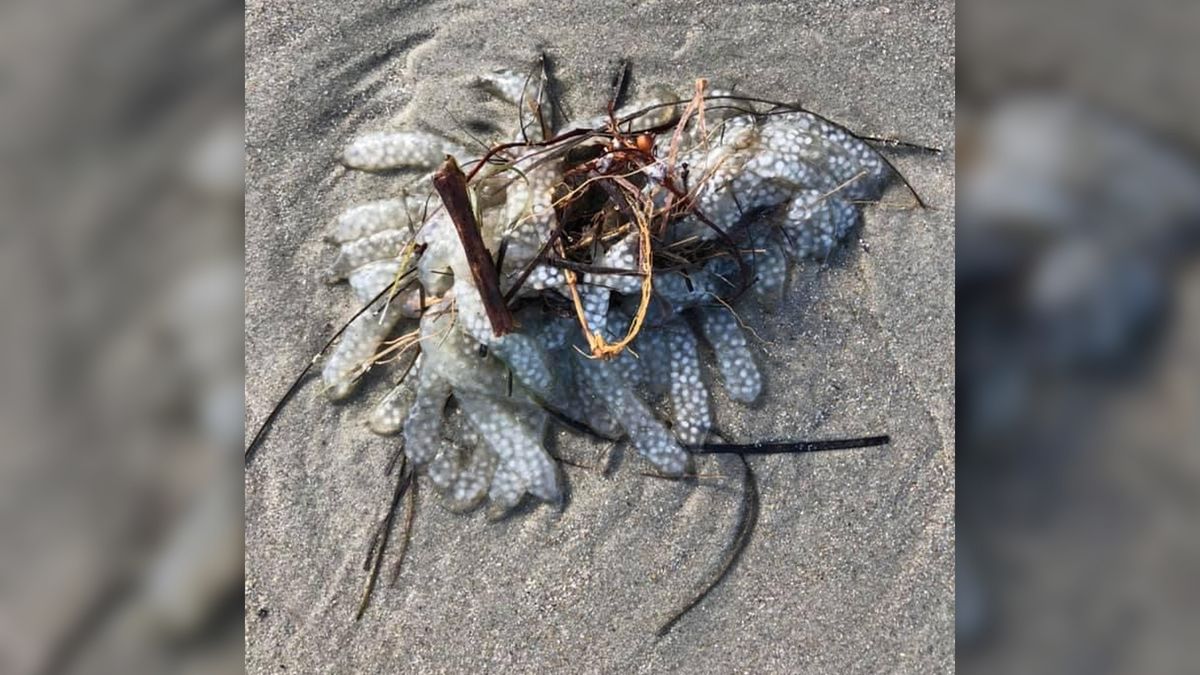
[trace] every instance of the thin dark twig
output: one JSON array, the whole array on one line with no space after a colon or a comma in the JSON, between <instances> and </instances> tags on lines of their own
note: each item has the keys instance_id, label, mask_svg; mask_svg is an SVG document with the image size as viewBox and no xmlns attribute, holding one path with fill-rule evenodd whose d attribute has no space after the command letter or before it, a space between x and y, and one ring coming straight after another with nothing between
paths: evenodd
<instances>
[{"instance_id":1,"label":"thin dark twig","mask_svg":"<svg viewBox=\"0 0 1200 675\"><path fill-rule=\"evenodd\" d=\"M580 128L559 134L554 138L539 142L525 142L519 141L505 143L493 146L481 159L477 161L471 171L467 173L467 181L472 180L479 171L496 155L509 149L518 148L538 147L542 148L554 146L564 141L579 137L603 137L608 135L604 132L591 129Z\"/></svg>"},{"instance_id":2,"label":"thin dark twig","mask_svg":"<svg viewBox=\"0 0 1200 675\"><path fill-rule=\"evenodd\" d=\"M583 464L574 460L566 459L560 456L554 456L554 459L564 465L589 471L596 473L601 473L601 469L590 465Z\"/></svg>"},{"instance_id":3,"label":"thin dark twig","mask_svg":"<svg viewBox=\"0 0 1200 675\"><path fill-rule=\"evenodd\" d=\"M693 454L729 454L746 456L776 454L795 454L852 449L859 449L882 446L891 443L889 434L873 436L842 439L755 442L746 444L722 443L711 443L687 445L682 446ZM585 422L577 419L560 410L543 403L542 408L556 421L567 428L599 440L615 442L623 439L604 434Z\"/></svg>"},{"instance_id":4,"label":"thin dark twig","mask_svg":"<svg viewBox=\"0 0 1200 675\"><path fill-rule=\"evenodd\" d=\"M367 580L354 618L356 622L361 619L369 605L370 599L376 585L382 562L400 501L406 489L412 481L413 476L412 471L408 469L406 459L399 474L390 505L382 525L377 531L370 548L373 555Z\"/></svg>"},{"instance_id":5,"label":"thin dark twig","mask_svg":"<svg viewBox=\"0 0 1200 675\"><path fill-rule=\"evenodd\" d=\"M878 155L892 172L898 178L905 188L913 197L921 209L929 209L928 204L907 178L886 155L880 154Z\"/></svg>"},{"instance_id":6,"label":"thin dark twig","mask_svg":"<svg viewBox=\"0 0 1200 675\"><path fill-rule=\"evenodd\" d=\"M942 148L915 143L887 137L882 137L867 135L858 136L861 140L885 146L893 150L903 150L926 154L940 155L945 152Z\"/></svg>"},{"instance_id":7,"label":"thin dark twig","mask_svg":"<svg viewBox=\"0 0 1200 675\"><path fill-rule=\"evenodd\" d=\"M629 276L638 277L642 277L643 273L641 271L622 268L592 265L559 258L548 258L543 262L553 267L567 269L579 273L589 273L597 275Z\"/></svg>"},{"instance_id":8,"label":"thin dark twig","mask_svg":"<svg viewBox=\"0 0 1200 675\"><path fill-rule=\"evenodd\" d=\"M761 103L774 106L780 110L761 113L746 111L747 113L762 116L785 114L789 112L800 112L811 115L861 140L902 148L938 154L943 151L939 148L900 140L858 134L846 126L827 117L796 104L739 95L710 95L703 98L705 101L718 100L732 100L753 103ZM906 176L895 167L891 160L884 156L883 160L915 199L922 209L929 206L908 180ZM629 122L659 109L683 105L685 102L678 101L654 104L629 114L620 119L621 123Z\"/></svg>"},{"instance_id":9,"label":"thin dark twig","mask_svg":"<svg viewBox=\"0 0 1200 675\"><path fill-rule=\"evenodd\" d=\"M938 154L942 153L941 149L895 139L887 139L871 136L860 135L845 125L820 114L802 107L797 104L793 104L743 96L720 96L712 98L727 98L741 101L761 103L773 105L783 109L766 115L783 114L790 112L800 112L811 115L841 130L854 137L864 141L872 141L880 143ZM890 159L880 154L881 159L885 162L893 174L897 176L906 189L914 198L922 209L928 208L928 205L903 173L898 170Z\"/></svg>"},{"instance_id":10,"label":"thin dark twig","mask_svg":"<svg viewBox=\"0 0 1200 675\"><path fill-rule=\"evenodd\" d=\"M600 440L611 442L617 442L622 438L612 437L602 433L585 422L578 420L563 412L542 402L542 408L553 418L565 427Z\"/></svg>"},{"instance_id":11,"label":"thin dark twig","mask_svg":"<svg viewBox=\"0 0 1200 675\"><path fill-rule=\"evenodd\" d=\"M539 59L539 65L541 73L539 78L537 96L536 102L532 104L537 116L537 121L543 138L550 137L553 126L553 119L547 119L543 105L543 97L547 92L547 77L546 54L543 52Z\"/></svg>"},{"instance_id":12,"label":"thin dark twig","mask_svg":"<svg viewBox=\"0 0 1200 675\"><path fill-rule=\"evenodd\" d=\"M610 98L608 104L608 109L610 113L618 109L623 102L627 91L630 72L630 64L626 59L621 59L618 63L617 71L612 78Z\"/></svg>"},{"instance_id":13,"label":"thin dark twig","mask_svg":"<svg viewBox=\"0 0 1200 675\"><path fill-rule=\"evenodd\" d=\"M748 264L745 260L733 238L698 209L694 209L692 214L717 234L719 238L732 253L739 270L739 283L736 289L727 301L731 303L737 300L749 288L751 277Z\"/></svg>"},{"instance_id":14,"label":"thin dark twig","mask_svg":"<svg viewBox=\"0 0 1200 675\"><path fill-rule=\"evenodd\" d=\"M520 129L523 141L528 144L529 140L526 130L524 120L525 93L533 76L533 70L530 70L522 84L522 89L517 101L518 115L518 128Z\"/></svg>"},{"instance_id":15,"label":"thin dark twig","mask_svg":"<svg viewBox=\"0 0 1200 675\"><path fill-rule=\"evenodd\" d=\"M503 269L503 267L507 253L509 242L508 238L504 238L500 241L495 261L495 267L498 272Z\"/></svg>"},{"instance_id":16,"label":"thin dark twig","mask_svg":"<svg viewBox=\"0 0 1200 675\"><path fill-rule=\"evenodd\" d=\"M678 482L693 481L698 484L700 479L705 478L718 478L723 477L719 474L684 473L677 475L671 475L646 471L640 471L638 475L651 478Z\"/></svg>"},{"instance_id":17,"label":"thin dark twig","mask_svg":"<svg viewBox=\"0 0 1200 675\"><path fill-rule=\"evenodd\" d=\"M744 467L744 488L741 513L735 538L720 566L720 571L696 596L673 615L657 629L656 636L661 638L671 631L680 619L704 600L711 591L723 581L737 563L748 544L758 521L760 502L756 476L751 466L743 456L738 456Z\"/></svg>"},{"instance_id":18,"label":"thin dark twig","mask_svg":"<svg viewBox=\"0 0 1200 675\"><path fill-rule=\"evenodd\" d=\"M463 133L486 152L492 145L486 142L481 138L470 130L455 114L447 112L447 114L454 123L458 131Z\"/></svg>"}]
</instances>

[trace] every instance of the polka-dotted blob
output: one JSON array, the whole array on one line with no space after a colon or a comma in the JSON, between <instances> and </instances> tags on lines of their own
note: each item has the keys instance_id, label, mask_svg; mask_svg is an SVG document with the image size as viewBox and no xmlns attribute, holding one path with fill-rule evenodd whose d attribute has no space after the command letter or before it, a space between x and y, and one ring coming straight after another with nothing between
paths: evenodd
<instances>
[{"instance_id":1,"label":"polka-dotted blob","mask_svg":"<svg viewBox=\"0 0 1200 675\"><path fill-rule=\"evenodd\" d=\"M404 424L405 452L409 460L420 466L432 460L441 449L444 442L441 435L443 412L447 400L451 393L451 385L423 363L420 372L415 401Z\"/></svg>"},{"instance_id":2,"label":"polka-dotted blob","mask_svg":"<svg viewBox=\"0 0 1200 675\"><path fill-rule=\"evenodd\" d=\"M713 348L721 381L733 400L750 404L761 395L763 381L737 317L724 305L748 282L751 296L770 305L782 295L790 264L825 260L860 222L860 203L878 199L892 171L874 149L839 127L807 112L744 115L717 102L706 114L708 135L693 126L682 137L677 161L689 165L685 187L697 210L656 233L656 252L717 244L717 252L701 261L654 271L651 307L631 349L606 362L590 358L569 295L563 269L535 264L513 303L517 330L501 337L494 334L452 222L423 180L413 193L354 206L338 216L328 239L339 247L329 278L348 281L362 303L376 296L416 264L416 287L395 297L382 317L370 312L352 323L323 366L323 377L332 397L346 396L396 322L420 315L417 299L437 302L419 318L420 364L407 386L389 392L370 415L370 427L380 433L404 432L405 451L456 510L473 508L486 498L499 513L518 505L527 494L552 503L561 498L556 466L543 447L548 406L608 437L623 437L658 470L677 475L686 469L685 445L704 443L714 423L695 328ZM506 293L543 248L557 225L554 198L564 172L564 156L539 148L508 149L475 181L473 193L484 244L495 253L505 246L499 284ZM403 131L367 133L352 141L342 155L347 167L372 171L436 168L449 153L463 164L470 158L462 146L433 134ZM639 304L642 279L635 274L579 273L578 286L588 327L611 342L623 337ZM475 84L510 106L535 98L542 82L521 71L501 71L479 78ZM636 230L598 246L594 265L637 272L641 243ZM670 173L661 136L655 146L659 160L633 179L652 193ZM509 138L539 140L543 131L526 105L521 107L524 128L510 129ZM638 121L643 128L668 121L678 110L666 106ZM670 425L657 418L642 397L669 403ZM665 91L654 100L632 103L628 110L678 98ZM606 126L608 115L595 119L593 126ZM664 208L665 190L653 197Z\"/></svg>"},{"instance_id":3,"label":"polka-dotted blob","mask_svg":"<svg viewBox=\"0 0 1200 675\"><path fill-rule=\"evenodd\" d=\"M693 333L682 324L666 330L669 349L670 391L676 437L685 444L698 444L704 441L712 424L711 414L707 389L701 379L698 344Z\"/></svg>"},{"instance_id":4,"label":"polka-dotted blob","mask_svg":"<svg viewBox=\"0 0 1200 675\"><path fill-rule=\"evenodd\" d=\"M500 461L498 472L512 473L513 479L503 492L505 506L515 505L517 499L526 491L545 501L556 501L561 497L555 464L541 445L541 441L528 421L530 411L518 411L497 399L479 397L472 395L459 395L457 400L465 414Z\"/></svg>"},{"instance_id":5,"label":"polka-dotted blob","mask_svg":"<svg viewBox=\"0 0 1200 675\"><path fill-rule=\"evenodd\" d=\"M706 339L713 348L725 388L733 400L746 403L750 403L757 399L762 387L762 379L752 356L744 334L732 312L723 307L699 309L701 325Z\"/></svg>"},{"instance_id":6,"label":"polka-dotted blob","mask_svg":"<svg viewBox=\"0 0 1200 675\"><path fill-rule=\"evenodd\" d=\"M670 433L609 364L596 360L583 363L582 371L589 381L592 389L604 401L612 415L627 433L630 441L640 454L662 472L676 476L685 470L687 456Z\"/></svg>"},{"instance_id":7,"label":"polka-dotted blob","mask_svg":"<svg viewBox=\"0 0 1200 675\"><path fill-rule=\"evenodd\" d=\"M353 140L343 152L342 160L347 167L368 171L382 171L408 168L429 169L439 166L447 155L454 156L460 164L470 155L464 148L439 136L423 132L377 132L362 135Z\"/></svg>"},{"instance_id":8,"label":"polka-dotted blob","mask_svg":"<svg viewBox=\"0 0 1200 675\"><path fill-rule=\"evenodd\" d=\"M328 396L335 400L344 398L350 394L358 377L363 373L384 340L390 333L401 317L398 307L388 307L387 311L366 311L351 322L323 366L322 375ZM377 303L375 309L379 310L383 305L383 299Z\"/></svg>"},{"instance_id":9,"label":"polka-dotted blob","mask_svg":"<svg viewBox=\"0 0 1200 675\"><path fill-rule=\"evenodd\" d=\"M363 238L385 230L402 230L412 232L420 225L429 200L425 197L410 197L403 199L389 199L366 203L350 208L338 216L329 240L334 243L341 244Z\"/></svg>"}]
</instances>

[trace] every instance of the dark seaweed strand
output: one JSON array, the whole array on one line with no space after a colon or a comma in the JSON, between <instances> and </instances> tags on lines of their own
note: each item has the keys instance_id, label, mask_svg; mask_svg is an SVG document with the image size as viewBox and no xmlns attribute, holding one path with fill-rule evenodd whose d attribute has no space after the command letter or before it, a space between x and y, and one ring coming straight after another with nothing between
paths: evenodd
<instances>
[{"instance_id":1,"label":"dark seaweed strand","mask_svg":"<svg viewBox=\"0 0 1200 675\"><path fill-rule=\"evenodd\" d=\"M577 262L565 259L549 258L544 261L544 263L557 268L570 270L582 274L588 274L622 276L642 277L643 273L639 271L622 268L599 266Z\"/></svg>"},{"instance_id":2,"label":"dark seaweed strand","mask_svg":"<svg viewBox=\"0 0 1200 675\"><path fill-rule=\"evenodd\" d=\"M881 144L894 148L907 149L935 154L943 153L942 149L897 139L861 135L845 126L820 114L795 104L738 95L705 96L704 101L730 100L771 105L779 110L764 112L732 105L716 106L712 109L733 109L745 114L767 116L796 112L808 113L862 140ZM561 142L572 139L584 140L588 137L610 137L611 133L601 129L574 128L542 142L511 142L493 146L483 159L478 161L468 175L468 181L496 154L510 148L519 147L531 147L552 149ZM686 105L688 101L674 101L650 105L626 115L618 120L618 124L625 124L656 110ZM656 126L639 130L630 131L627 135L655 134L672 129L677 123L677 118ZM888 158L883 159L923 207L927 206L902 173L898 171Z\"/></svg>"},{"instance_id":3,"label":"dark seaweed strand","mask_svg":"<svg viewBox=\"0 0 1200 675\"><path fill-rule=\"evenodd\" d=\"M549 148L565 141L581 137L607 137L606 133L590 129L579 128L565 132L545 141L537 142L510 142L494 145L481 159L474 161L474 167L466 174L466 178L469 183L476 175L494 156L508 149L528 147L541 148Z\"/></svg>"},{"instance_id":4,"label":"dark seaweed strand","mask_svg":"<svg viewBox=\"0 0 1200 675\"><path fill-rule=\"evenodd\" d=\"M365 613L374 590L382 564L382 559L386 550L400 501L412 481L413 472L407 465L406 459L401 459L403 465L398 477L388 511L370 546L371 562L368 576L354 620L359 621Z\"/></svg>"},{"instance_id":5,"label":"dark seaweed strand","mask_svg":"<svg viewBox=\"0 0 1200 675\"><path fill-rule=\"evenodd\" d=\"M736 243L730 235L718 226L698 209L693 209L692 214L717 234L732 254L739 268L739 283L728 302L733 303L738 299L749 289L753 282L749 267Z\"/></svg>"},{"instance_id":6,"label":"dark seaweed strand","mask_svg":"<svg viewBox=\"0 0 1200 675\"><path fill-rule=\"evenodd\" d=\"M872 436L842 439L754 442L745 444L723 443L711 443L684 445L684 448L693 454L727 454L745 456L776 454L795 454L852 449L861 449L886 445L892 442L889 435ZM603 441L615 442L623 439L603 434L585 422L542 402L542 407L552 418L566 428Z\"/></svg>"},{"instance_id":7,"label":"dark seaweed strand","mask_svg":"<svg viewBox=\"0 0 1200 675\"><path fill-rule=\"evenodd\" d=\"M543 51L538 59L538 66L540 73L537 99L533 106L536 112L538 124L544 138L551 136L554 127L553 120L553 114L554 104L551 102L549 119L544 106L544 98L549 96L548 88L550 84L547 66L547 54Z\"/></svg>"},{"instance_id":8,"label":"dark seaweed strand","mask_svg":"<svg viewBox=\"0 0 1200 675\"><path fill-rule=\"evenodd\" d=\"M786 103L739 95L732 95L728 96L714 96L705 98L718 99L729 99L755 103L761 103L774 106L779 109L763 113L750 113L762 116L767 116L783 114L790 112L801 112L812 115L823 121L841 129L861 140L887 145L894 148L916 151L931 154L940 154L945 151L941 148L892 138L858 134L846 126L821 114L804 108L796 104Z\"/></svg>"},{"instance_id":9,"label":"dark seaweed strand","mask_svg":"<svg viewBox=\"0 0 1200 675\"><path fill-rule=\"evenodd\" d=\"M596 439L611 442L622 440L620 437L611 437L595 429L585 422L577 419L541 401L541 406L549 415L566 428L592 437Z\"/></svg>"},{"instance_id":10,"label":"dark seaweed strand","mask_svg":"<svg viewBox=\"0 0 1200 675\"><path fill-rule=\"evenodd\" d=\"M507 249L510 241L506 238L501 238L495 260L495 267L498 271L503 269L503 265L507 254Z\"/></svg>"},{"instance_id":11,"label":"dark seaweed strand","mask_svg":"<svg viewBox=\"0 0 1200 675\"><path fill-rule=\"evenodd\" d=\"M556 217L555 225L546 241L541 247L533 259L528 262L504 296L505 303L510 303L537 265L546 259L551 248L561 237L563 229L562 223Z\"/></svg>"},{"instance_id":12,"label":"dark seaweed strand","mask_svg":"<svg viewBox=\"0 0 1200 675\"><path fill-rule=\"evenodd\" d=\"M370 544L362 565L362 569L365 573L370 571L379 546L381 542L381 539L387 520L380 520L376 525L372 534ZM407 465L406 461L401 467L401 474ZM398 458L406 460L406 457L401 453ZM401 451L404 443L400 443ZM391 475L390 471L384 475Z\"/></svg>"},{"instance_id":13,"label":"dark seaweed strand","mask_svg":"<svg viewBox=\"0 0 1200 675\"><path fill-rule=\"evenodd\" d=\"M710 443L683 446L694 454L731 454L744 455L793 454L852 449L858 449L882 446L890 443L890 435L878 435L866 437L809 441L758 442L744 444Z\"/></svg>"},{"instance_id":14,"label":"dark seaweed strand","mask_svg":"<svg viewBox=\"0 0 1200 675\"><path fill-rule=\"evenodd\" d=\"M526 102L525 93L533 79L535 73L540 71L537 101L530 102L530 107L536 112L538 124L543 133L543 137L548 137L550 129L553 125L553 120L548 121L544 113L542 104L544 95L548 97L552 114L556 111L562 112L559 104L550 91L551 87L550 76L548 65L549 57L547 53L543 51L533 63L531 68L522 84L521 94L517 102L518 114L518 128L521 132L523 143L530 143L524 124L524 117Z\"/></svg>"},{"instance_id":15,"label":"dark seaweed strand","mask_svg":"<svg viewBox=\"0 0 1200 675\"><path fill-rule=\"evenodd\" d=\"M940 155L945 151L941 148L893 138L868 135L851 132L860 140L885 146L893 150L910 151L925 154ZM789 105L776 104L773 109L766 112L762 112L751 108L733 105L714 105L706 107L706 112L715 111L732 110L744 115L763 117L775 116L795 112L805 112L821 118L830 123L838 126L842 126L823 117L816 113ZM759 100L742 97L748 101ZM724 97L709 97L713 100Z\"/></svg>"},{"instance_id":16,"label":"dark seaweed strand","mask_svg":"<svg viewBox=\"0 0 1200 675\"><path fill-rule=\"evenodd\" d=\"M722 582L737 563L747 546L757 524L760 507L760 498L755 473L744 456L738 455L744 467L744 487L741 513L737 529L737 535L720 567L718 574L690 601L674 614L656 630L655 635L660 638L668 634L683 617L702 602L714 588Z\"/></svg>"},{"instance_id":17,"label":"dark seaweed strand","mask_svg":"<svg viewBox=\"0 0 1200 675\"><path fill-rule=\"evenodd\" d=\"M366 312L377 302L390 292L394 286L393 284L383 290L361 308L342 325L309 362L274 406L259 427L253 438L244 451L244 466L250 465L267 432L282 409L299 390L319 358L326 353L334 343L356 319ZM397 281L416 271L416 266L400 276Z\"/></svg>"},{"instance_id":18,"label":"dark seaweed strand","mask_svg":"<svg viewBox=\"0 0 1200 675\"><path fill-rule=\"evenodd\" d=\"M944 153L944 149L938 147L930 146L888 137L883 137L868 135L863 135L858 137L865 141L885 146L893 150L903 150L923 154L940 155Z\"/></svg>"}]
</instances>

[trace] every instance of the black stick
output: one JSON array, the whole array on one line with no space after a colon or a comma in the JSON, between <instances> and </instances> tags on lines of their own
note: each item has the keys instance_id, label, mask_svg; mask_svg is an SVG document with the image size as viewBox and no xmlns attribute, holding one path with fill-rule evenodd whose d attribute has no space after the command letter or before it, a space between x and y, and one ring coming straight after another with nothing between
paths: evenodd
<instances>
[{"instance_id":1,"label":"black stick","mask_svg":"<svg viewBox=\"0 0 1200 675\"><path fill-rule=\"evenodd\" d=\"M743 444L711 443L684 446L694 454L731 454L744 455L793 454L850 449L858 449L882 446L890 443L890 436L885 435L858 438L786 442L759 442Z\"/></svg>"}]
</instances>

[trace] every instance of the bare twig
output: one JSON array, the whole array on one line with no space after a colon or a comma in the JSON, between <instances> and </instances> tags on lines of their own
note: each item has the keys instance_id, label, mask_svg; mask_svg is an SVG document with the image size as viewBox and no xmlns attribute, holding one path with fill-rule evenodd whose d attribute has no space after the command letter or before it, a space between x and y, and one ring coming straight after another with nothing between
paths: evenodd
<instances>
[{"instance_id":1,"label":"bare twig","mask_svg":"<svg viewBox=\"0 0 1200 675\"><path fill-rule=\"evenodd\" d=\"M472 277L480 296L495 336L501 337L513 331L516 326L499 287L499 278L495 264L483 241L467 191L467 179L452 156L447 156L446 161L432 178L435 189L441 197L447 213L455 226L466 256Z\"/></svg>"}]
</instances>

